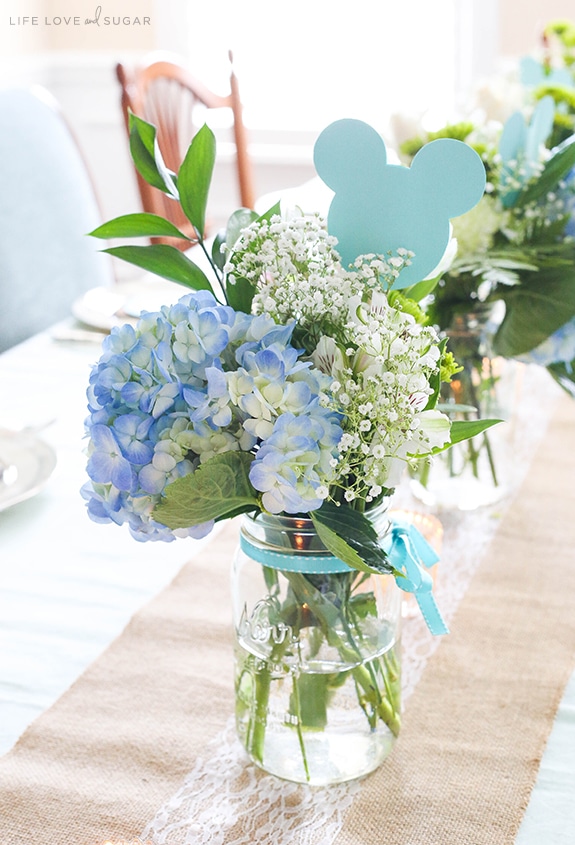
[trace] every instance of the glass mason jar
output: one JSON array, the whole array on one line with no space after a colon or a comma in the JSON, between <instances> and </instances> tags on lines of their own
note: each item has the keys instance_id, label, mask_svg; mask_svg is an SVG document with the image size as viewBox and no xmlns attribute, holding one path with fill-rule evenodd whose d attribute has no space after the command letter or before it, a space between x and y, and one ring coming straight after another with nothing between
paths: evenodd
<instances>
[{"instance_id":1,"label":"glass mason jar","mask_svg":"<svg viewBox=\"0 0 575 845\"><path fill-rule=\"evenodd\" d=\"M392 575L368 575L351 569L329 554L321 542L310 519L262 514L243 518L240 547L234 561L232 590L235 637L236 730L252 761L266 771L291 781L320 785L349 781L373 770L388 756L400 728L400 642L401 594ZM390 524L383 508L376 512L374 525L382 537Z\"/></svg>"},{"instance_id":2,"label":"glass mason jar","mask_svg":"<svg viewBox=\"0 0 575 845\"><path fill-rule=\"evenodd\" d=\"M474 308L455 315L447 332L449 339L448 347L463 370L454 375L450 383L442 385L440 399L444 410L452 420L470 420L488 418L507 420L512 416L515 394L516 363L494 356L491 340L502 318L499 308L500 303L477 303ZM414 474L412 493L430 507L470 510L496 502L506 494L510 456L507 426L498 425L470 439L457 444L431 461L422 461Z\"/></svg>"}]
</instances>

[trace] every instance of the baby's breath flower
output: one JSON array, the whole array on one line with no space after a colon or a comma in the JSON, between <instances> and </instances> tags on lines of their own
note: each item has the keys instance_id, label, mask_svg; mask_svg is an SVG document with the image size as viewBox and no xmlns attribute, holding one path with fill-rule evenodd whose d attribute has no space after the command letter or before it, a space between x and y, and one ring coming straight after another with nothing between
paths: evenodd
<instances>
[{"instance_id":1,"label":"baby's breath flower","mask_svg":"<svg viewBox=\"0 0 575 845\"><path fill-rule=\"evenodd\" d=\"M298 334L316 366L332 378L322 402L340 412L343 432L337 445L338 455L328 462L335 474L332 489L340 487L347 502L377 496L388 483L390 471L408 460L409 453L424 451L419 434L421 414L432 391L429 380L438 372L440 363L439 338L432 328L423 326L424 314L400 295L387 293L404 268L410 265L413 253L400 246L393 254L358 256L351 269L343 270L336 251L336 242L327 235L324 222L318 216L299 216L285 222L277 218L252 224L232 250L228 262L234 273L249 280L255 286L254 309L258 313L267 313L278 323L296 320Z\"/></svg>"}]
</instances>

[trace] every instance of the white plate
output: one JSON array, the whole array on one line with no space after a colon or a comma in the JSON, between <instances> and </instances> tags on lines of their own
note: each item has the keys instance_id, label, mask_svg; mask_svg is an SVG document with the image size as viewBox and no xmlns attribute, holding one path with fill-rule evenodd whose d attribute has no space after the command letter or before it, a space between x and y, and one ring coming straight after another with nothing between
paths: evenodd
<instances>
[{"instance_id":1,"label":"white plate","mask_svg":"<svg viewBox=\"0 0 575 845\"><path fill-rule=\"evenodd\" d=\"M56 466L56 455L52 448L33 434L25 431L11 431L4 429L0 429L0 458L2 462L9 465L9 470L5 475L9 479L9 483L0 480L0 512L35 495L47 481Z\"/></svg>"},{"instance_id":2,"label":"white plate","mask_svg":"<svg viewBox=\"0 0 575 845\"><path fill-rule=\"evenodd\" d=\"M120 282L110 287L97 287L88 291L72 305L73 316L82 323L102 331L110 331L113 327L129 323L135 324L142 311L158 311L162 305L169 305L174 303L188 291L184 286L154 277L147 277L127 282Z\"/></svg>"}]
</instances>

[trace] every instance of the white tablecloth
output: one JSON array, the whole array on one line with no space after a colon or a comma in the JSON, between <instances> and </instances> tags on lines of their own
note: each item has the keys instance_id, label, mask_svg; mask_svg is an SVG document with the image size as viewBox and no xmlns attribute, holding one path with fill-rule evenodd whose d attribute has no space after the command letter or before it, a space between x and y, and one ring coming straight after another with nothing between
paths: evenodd
<instances>
[{"instance_id":1,"label":"white tablecloth","mask_svg":"<svg viewBox=\"0 0 575 845\"><path fill-rule=\"evenodd\" d=\"M0 355L0 426L11 429L48 424L38 435L56 450L57 466L40 494L0 513L0 754L8 750L26 726L60 696L90 662L119 634L135 610L165 586L198 546L192 539L171 543L139 543L133 540L125 527L97 525L89 520L79 490L86 479L83 422L86 412L85 392L91 365L99 355L98 345L54 341L47 332Z\"/></svg>"}]
</instances>

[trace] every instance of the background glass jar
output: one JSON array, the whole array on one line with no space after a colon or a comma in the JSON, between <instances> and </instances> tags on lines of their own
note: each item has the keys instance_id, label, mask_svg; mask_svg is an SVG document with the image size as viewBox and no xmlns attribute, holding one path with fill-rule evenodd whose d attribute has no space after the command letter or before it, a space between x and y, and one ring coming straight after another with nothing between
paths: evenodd
<instances>
[{"instance_id":1,"label":"background glass jar","mask_svg":"<svg viewBox=\"0 0 575 845\"><path fill-rule=\"evenodd\" d=\"M310 519L261 515L243 518L240 546L233 565L233 605L236 640L235 655L236 720L238 735L252 760L266 771L289 780L319 785L351 780L374 770L390 752L400 727L400 671L399 630L401 615L401 595L392 575L368 575L352 570L331 556L320 541ZM376 528L382 537L390 526L383 507L373 514Z\"/></svg>"},{"instance_id":2,"label":"background glass jar","mask_svg":"<svg viewBox=\"0 0 575 845\"><path fill-rule=\"evenodd\" d=\"M494 356L491 340L503 316L498 303L476 303L475 308L455 313L447 330L449 349L462 369L447 383L442 385L439 408L449 415L452 420L470 420L490 418L507 421L453 447L431 459L423 459L412 473L411 492L429 507L439 510L449 509L470 510L493 504L503 498L509 491L509 480L513 475L513 420L519 396L518 367L517 362Z\"/></svg>"}]
</instances>

